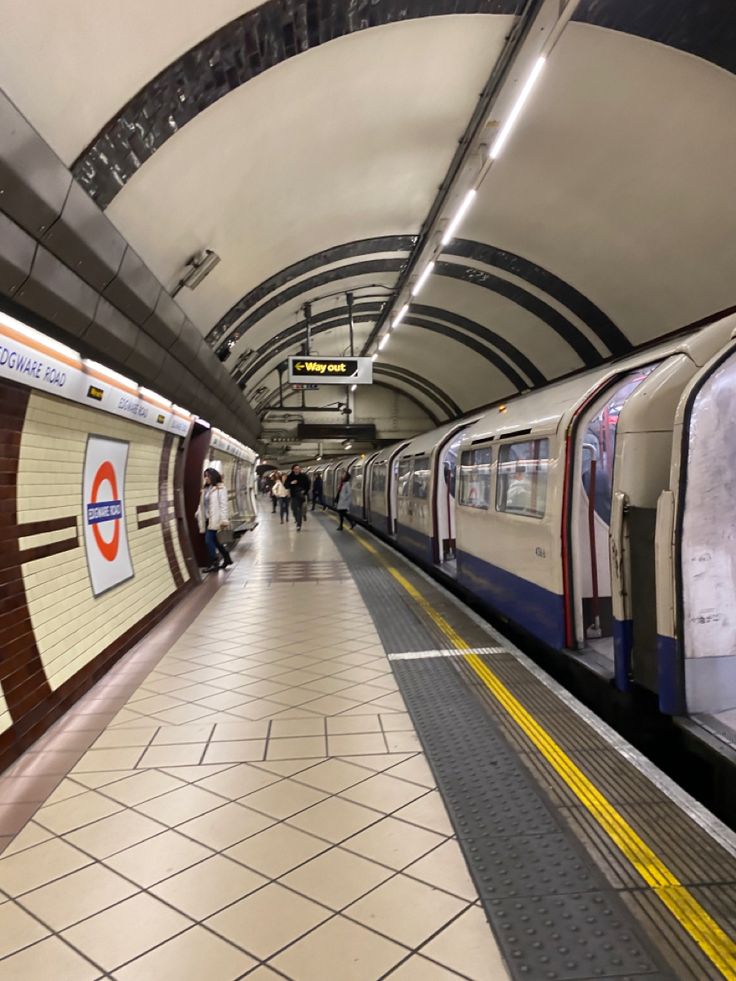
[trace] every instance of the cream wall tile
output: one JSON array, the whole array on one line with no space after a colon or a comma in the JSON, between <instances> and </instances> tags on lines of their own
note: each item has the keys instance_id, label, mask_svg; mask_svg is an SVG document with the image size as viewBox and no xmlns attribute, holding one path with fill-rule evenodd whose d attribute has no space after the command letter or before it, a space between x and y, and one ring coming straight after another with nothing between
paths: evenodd
<instances>
[{"instance_id":1,"label":"cream wall tile","mask_svg":"<svg viewBox=\"0 0 736 981\"><path fill-rule=\"evenodd\" d=\"M136 505L158 500L160 459L164 436L158 431L37 393L31 393L21 443L18 478L18 519L22 522L73 515L77 517L80 547L69 553L41 558L24 566L23 574L34 632L52 690L58 688L110 644L174 592L175 586L164 547L162 526L137 529ZM130 444L126 480L126 520L131 557L135 573L134 578L96 599L91 593L82 534L83 522L81 483L88 432L125 440ZM44 544L70 536L68 530L30 537L29 545ZM173 499L173 453L169 472L168 495ZM69 628L76 622L85 622L84 634Z\"/></svg>"}]
</instances>

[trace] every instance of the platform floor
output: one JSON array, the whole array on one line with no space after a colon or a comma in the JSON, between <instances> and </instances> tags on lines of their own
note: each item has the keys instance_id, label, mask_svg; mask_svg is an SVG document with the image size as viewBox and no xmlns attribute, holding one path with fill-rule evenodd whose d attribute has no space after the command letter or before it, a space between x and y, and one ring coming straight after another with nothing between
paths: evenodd
<instances>
[{"instance_id":1,"label":"platform floor","mask_svg":"<svg viewBox=\"0 0 736 981\"><path fill-rule=\"evenodd\" d=\"M120 979L124 981L224 981L243 977L303 981L399 981L616 978L671 979L736 978L736 848L730 833L673 787L460 606L363 531L338 533L330 516L312 516L300 534L267 512L238 550L235 568L210 579L123 661L0 780L0 827L12 832L0 860L0 979Z\"/></svg>"},{"instance_id":2,"label":"platform floor","mask_svg":"<svg viewBox=\"0 0 736 981\"><path fill-rule=\"evenodd\" d=\"M136 678L151 665L146 645L133 652L2 781L8 800L14 783L59 784L0 857L0 928L0 978L84 981L102 976L163 981L289 978L344 981L390 976L400 981L453 978L504 979L507 975L373 622L328 526L310 519L301 534L263 513L261 527L236 550L240 558L209 602L139 685ZM130 678L135 689L117 709Z\"/></svg>"}]
</instances>

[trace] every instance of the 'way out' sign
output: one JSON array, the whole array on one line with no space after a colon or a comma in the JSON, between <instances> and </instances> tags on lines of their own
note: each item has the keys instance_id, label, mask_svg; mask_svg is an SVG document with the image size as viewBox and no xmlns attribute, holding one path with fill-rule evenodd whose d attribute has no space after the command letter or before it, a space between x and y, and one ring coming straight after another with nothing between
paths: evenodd
<instances>
[{"instance_id":1,"label":"'way out' sign","mask_svg":"<svg viewBox=\"0 0 736 981\"><path fill-rule=\"evenodd\" d=\"M372 375L373 362L370 358L360 357L335 358L330 357L293 356L289 359L289 383L300 383L318 381L320 385L327 384L371 384L373 380Z\"/></svg>"},{"instance_id":2,"label":"'way out' sign","mask_svg":"<svg viewBox=\"0 0 736 981\"><path fill-rule=\"evenodd\" d=\"M125 479L129 443L90 435L86 447L83 482L84 533L89 575L93 594L98 596L134 575L128 542L125 514Z\"/></svg>"}]
</instances>

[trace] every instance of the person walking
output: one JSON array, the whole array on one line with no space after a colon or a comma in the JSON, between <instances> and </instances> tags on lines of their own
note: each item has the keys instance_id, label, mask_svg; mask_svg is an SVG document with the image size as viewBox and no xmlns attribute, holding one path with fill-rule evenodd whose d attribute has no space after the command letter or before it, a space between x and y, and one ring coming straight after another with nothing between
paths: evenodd
<instances>
[{"instance_id":1,"label":"person walking","mask_svg":"<svg viewBox=\"0 0 736 981\"><path fill-rule=\"evenodd\" d=\"M289 506L290 496L284 484L281 473L276 472L273 479L272 492L274 499L279 504L280 523L288 522L289 518Z\"/></svg>"},{"instance_id":2,"label":"person walking","mask_svg":"<svg viewBox=\"0 0 736 981\"><path fill-rule=\"evenodd\" d=\"M323 512L326 508L324 500L324 488L322 475L322 471L317 471L313 482L312 493L312 511L314 511L317 503L321 504Z\"/></svg>"},{"instance_id":3,"label":"person walking","mask_svg":"<svg viewBox=\"0 0 736 981\"><path fill-rule=\"evenodd\" d=\"M352 496L351 474L346 469L343 473L342 478L335 501L335 505L340 517L340 523L337 530L342 531L345 518L349 521L352 530L356 524L349 512Z\"/></svg>"},{"instance_id":4,"label":"person walking","mask_svg":"<svg viewBox=\"0 0 736 981\"><path fill-rule=\"evenodd\" d=\"M292 509L297 526L297 531L301 531L304 509L304 503L307 497L310 487L310 482L308 476L303 473L299 465L294 464L284 483L284 485L291 496L291 503Z\"/></svg>"},{"instance_id":5,"label":"person walking","mask_svg":"<svg viewBox=\"0 0 736 981\"><path fill-rule=\"evenodd\" d=\"M228 568L233 562L228 549L218 539L218 531L224 531L230 527L228 494L219 472L214 468L207 468L204 472L202 489L196 516L198 527L204 538L210 561L210 565L204 570L210 572ZM218 564L218 551L223 559L223 566Z\"/></svg>"},{"instance_id":6,"label":"person walking","mask_svg":"<svg viewBox=\"0 0 736 981\"><path fill-rule=\"evenodd\" d=\"M274 491L276 480L280 478L280 475L278 471L273 471L268 478L268 492L270 496L272 504L272 514L275 514L279 505L279 500Z\"/></svg>"}]
</instances>

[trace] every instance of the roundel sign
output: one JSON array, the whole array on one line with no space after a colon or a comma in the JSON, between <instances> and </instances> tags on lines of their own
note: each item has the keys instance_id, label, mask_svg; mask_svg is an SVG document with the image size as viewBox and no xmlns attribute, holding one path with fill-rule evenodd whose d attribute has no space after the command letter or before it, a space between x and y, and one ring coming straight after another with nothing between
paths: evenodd
<instances>
[{"instance_id":1,"label":"roundel sign","mask_svg":"<svg viewBox=\"0 0 736 981\"><path fill-rule=\"evenodd\" d=\"M95 436L89 436L86 449L83 484L85 545L92 592L96 596L133 576L125 522L124 487L129 443Z\"/></svg>"}]
</instances>

